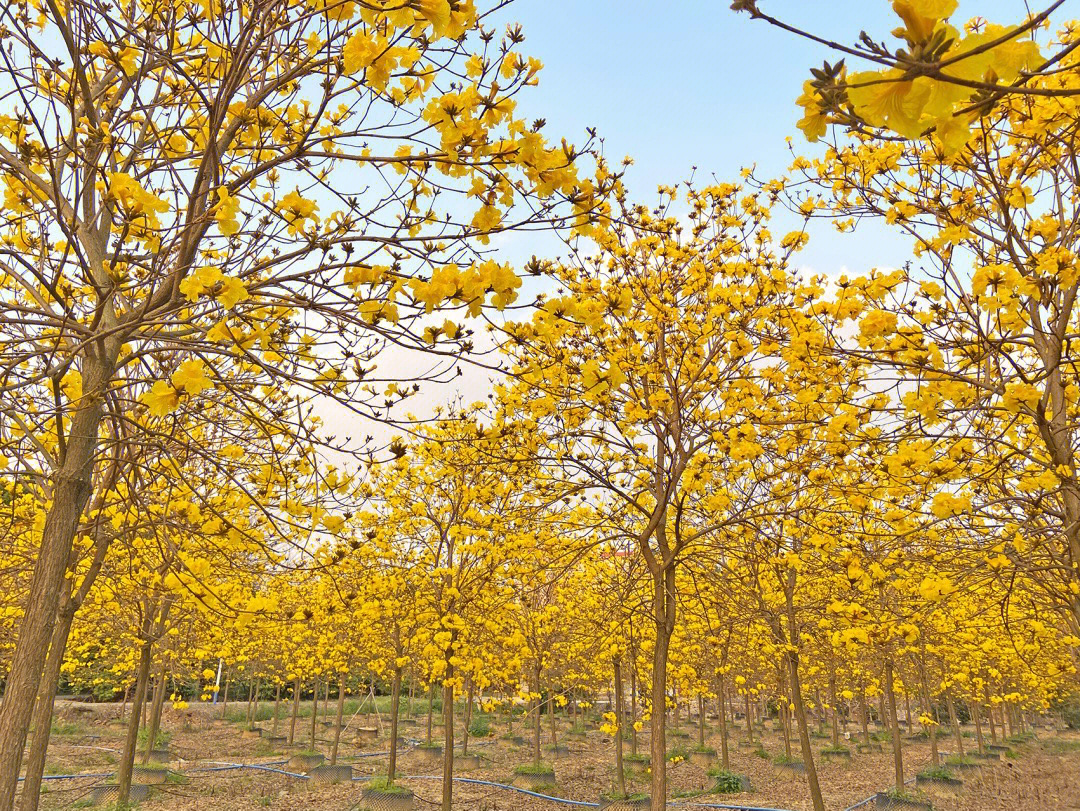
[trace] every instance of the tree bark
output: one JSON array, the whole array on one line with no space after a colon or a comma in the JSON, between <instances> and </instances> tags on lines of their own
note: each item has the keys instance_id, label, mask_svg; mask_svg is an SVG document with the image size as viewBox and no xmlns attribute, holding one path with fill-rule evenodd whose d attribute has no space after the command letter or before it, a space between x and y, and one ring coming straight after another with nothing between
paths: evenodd
<instances>
[{"instance_id":1,"label":"tree bark","mask_svg":"<svg viewBox=\"0 0 1080 811\"><path fill-rule=\"evenodd\" d=\"M316 733L318 709L318 699L319 681L317 677L313 684L313 703L311 716L310 733L310 747L314 752L316 743Z\"/></svg>"},{"instance_id":2,"label":"tree bark","mask_svg":"<svg viewBox=\"0 0 1080 811\"><path fill-rule=\"evenodd\" d=\"M744 708L747 733L749 742L754 743L753 727L751 707L748 687L744 689Z\"/></svg>"},{"instance_id":3,"label":"tree bark","mask_svg":"<svg viewBox=\"0 0 1080 811\"><path fill-rule=\"evenodd\" d=\"M454 667L448 661L443 691L444 744L442 786L441 811L452 811L453 785L454 733L454 689L452 681Z\"/></svg>"},{"instance_id":4,"label":"tree bark","mask_svg":"<svg viewBox=\"0 0 1080 811\"><path fill-rule=\"evenodd\" d=\"M799 652L788 652L788 665L790 680L790 685L799 735L802 758L804 763L813 804L815 811L826 811L819 783L812 752L805 706L802 696L802 689L799 671ZM796 629L790 627L789 631L793 639L797 640Z\"/></svg>"},{"instance_id":5,"label":"tree bark","mask_svg":"<svg viewBox=\"0 0 1080 811\"><path fill-rule=\"evenodd\" d=\"M293 698L288 739L288 745L294 744L301 688L301 683L299 677L294 680L293 693Z\"/></svg>"},{"instance_id":6,"label":"tree bark","mask_svg":"<svg viewBox=\"0 0 1080 811\"><path fill-rule=\"evenodd\" d=\"M964 754L963 741L963 737L955 707L955 702L951 690L947 694L947 705L950 718L950 722L953 728L955 738L957 745L957 753L959 757L963 758Z\"/></svg>"},{"instance_id":7,"label":"tree bark","mask_svg":"<svg viewBox=\"0 0 1080 811\"><path fill-rule=\"evenodd\" d=\"M151 750L155 748L156 742L160 727L161 714L165 696L166 666L163 661L160 669L152 700L149 719L147 727L147 741L145 750L142 754L142 764L149 762Z\"/></svg>"},{"instance_id":8,"label":"tree bark","mask_svg":"<svg viewBox=\"0 0 1080 811\"><path fill-rule=\"evenodd\" d=\"M336 706L336 717L334 735L331 754L330 765L336 765L342 728L344 706L345 686L345 681L346 673L343 671L339 673L339 678L337 688L338 692ZM396 716L394 722L396 728Z\"/></svg>"},{"instance_id":9,"label":"tree bark","mask_svg":"<svg viewBox=\"0 0 1080 811\"><path fill-rule=\"evenodd\" d=\"M721 750L721 767L726 770L729 769L729 747L728 736L727 713L725 702L725 681L723 676L720 677L718 688L718 697L719 709L718 713L720 726Z\"/></svg>"},{"instance_id":10,"label":"tree bark","mask_svg":"<svg viewBox=\"0 0 1080 811\"><path fill-rule=\"evenodd\" d=\"M473 698L474 694L474 683L470 677L468 684L463 727L462 755L468 755L469 731L469 727L471 723Z\"/></svg>"},{"instance_id":11,"label":"tree bark","mask_svg":"<svg viewBox=\"0 0 1080 811\"><path fill-rule=\"evenodd\" d=\"M652 808L666 809L666 737L665 733L666 707L666 680L670 643L676 620L676 584L674 563L664 569L653 572L653 616L655 628L655 641L653 657L653 675L651 689L651 699L652 705L650 755ZM662 523L656 529L657 539L662 539L665 530ZM666 547L666 543L661 541L658 546Z\"/></svg>"},{"instance_id":12,"label":"tree bark","mask_svg":"<svg viewBox=\"0 0 1080 811\"><path fill-rule=\"evenodd\" d=\"M616 730L615 735L615 758L617 789L619 796L626 796L626 789L623 756L623 726L625 722L625 717L623 705L623 688L621 666L621 658L616 656L613 661L615 700Z\"/></svg>"},{"instance_id":13,"label":"tree bark","mask_svg":"<svg viewBox=\"0 0 1080 811\"><path fill-rule=\"evenodd\" d=\"M895 784L898 791L903 791L904 783L904 769L899 727L896 708L896 700L894 688L893 665L891 658L887 658L885 662L885 688L888 707L888 720L892 741L894 759L895 779Z\"/></svg>"},{"instance_id":14,"label":"tree bark","mask_svg":"<svg viewBox=\"0 0 1080 811\"><path fill-rule=\"evenodd\" d=\"M112 375L122 339L116 338L88 347L83 356L83 395L73 416L62 460L51 481L52 503L45 516L40 544L7 677L0 712L0 811L12 811L22 758L37 695L41 685L75 536L91 492L94 461L103 412L104 392Z\"/></svg>"},{"instance_id":15,"label":"tree bark","mask_svg":"<svg viewBox=\"0 0 1080 811\"><path fill-rule=\"evenodd\" d=\"M279 723L279 713L281 694L281 683L279 680L276 685L272 727L271 735L276 737Z\"/></svg>"},{"instance_id":16,"label":"tree bark","mask_svg":"<svg viewBox=\"0 0 1080 811\"><path fill-rule=\"evenodd\" d=\"M152 642L147 638L141 645L139 663L137 674L131 715L128 721L126 736L117 774L117 781L119 786L118 807L126 804L129 798L134 760L141 717L144 711L152 657ZM144 628L149 635L149 623L144 621Z\"/></svg>"},{"instance_id":17,"label":"tree bark","mask_svg":"<svg viewBox=\"0 0 1080 811\"><path fill-rule=\"evenodd\" d=\"M391 697L391 732L388 767L388 785L393 785L396 774L398 746L398 718L400 699L402 672L400 667L395 667L393 677Z\"/></svg>"}]
</instances>

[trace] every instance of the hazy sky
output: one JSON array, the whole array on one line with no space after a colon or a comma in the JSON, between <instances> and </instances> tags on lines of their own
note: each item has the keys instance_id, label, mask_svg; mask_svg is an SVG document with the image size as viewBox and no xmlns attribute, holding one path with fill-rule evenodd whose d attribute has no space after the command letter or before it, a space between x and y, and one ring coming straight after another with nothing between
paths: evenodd
<instances>
[{"instance_id":1,"label":"hazy sky","mask_svg":"<svg viewBox=\"0 0 1080 811\"><path fill-rule=\"evenodd\" d=\"M795 150L813 151L794 126L802 114L794 102L811 67L837 58L825 48L729 10L730 0L516 0L497 17L500 28L509 22L521 22L526 38L519 50L544 62L538 86L518 94L519 112L531 119L546 118L546 136L582 143L586 127L594 127L605 142L604 152L614 164L627 154L635 159L625 181L633 194L645 202L654 201L657 184L678 184L697 166L696 177L736 181L743 166L756 165L759 176L770 177L785 172L791 157L785 137L792 136ZM874 267L897 267L910 256L910 241L875 223L863 223L854 234L840 234L824 221L812 230L810 243L798 257L798 265L819 274L863 273ZM887 0L759 0L762 10L828 38L852 45L863 29L883 40L899 22ZM488 393L490 372L464 365L463 375L448 386L430 386L400 408L421 414L455 396L478 401ZM992 22L1016 23L1026 14L1023 0L962 0L954 22L982 15ZM494 238L503 261L523 262L530 254L558 250L552 240L533 235ZM388 372L419 362L408 354L392 350L380 363ZM1075 16L1080 0L1068 0L1062 16ZM394 432L374 426L371 432L382 439ZM772 230L780 235L789 230L781 220ZM531 286L521 298L530 298L537 291Z\"/></svg>"}]
</instances>

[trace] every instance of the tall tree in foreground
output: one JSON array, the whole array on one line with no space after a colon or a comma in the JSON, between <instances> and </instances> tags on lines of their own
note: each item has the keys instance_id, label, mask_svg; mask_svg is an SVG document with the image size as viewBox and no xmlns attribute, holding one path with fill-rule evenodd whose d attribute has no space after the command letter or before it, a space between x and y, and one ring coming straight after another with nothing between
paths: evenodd
<instances>
[{"instance_id":1,"label":"tall tree in foreground","mask_svg":"<svg viewBox=\"0 0 1080 811\"><path fill-rule=\"evenodd\" d=\"M6 476L37 474L49 503L0 712L0 811L10 811L34 697L45 662L72 544L95 480L103 423L124 420L136 403L163 417L197 397L223 397L238 411L274 390L333 397L360 414L383 414L385 396L375 368L379 351L388 341L454 357L466 348L465 332L451 319L436 330L418 320L441 305L471 309L512 302L518 282L513 273L476 253L492 232L527 225L584 225L605 180L579 180L574 164L581 152L565 142L553 146L515 114L516 91L535 82L539 64L515 51L523 36L513 27L502 41L481 27L485 14L471 2L378 0L370 3L276 0L247 4L169 0L125 4L20 0L0 10L6 56L0 71L0 180L6 200L0 219L0 409L19 428ZM295 400L279 428L310 440ZM60 382L71 370L80 374L78 391L65 391Z\"/></svg>"}]
</instances>

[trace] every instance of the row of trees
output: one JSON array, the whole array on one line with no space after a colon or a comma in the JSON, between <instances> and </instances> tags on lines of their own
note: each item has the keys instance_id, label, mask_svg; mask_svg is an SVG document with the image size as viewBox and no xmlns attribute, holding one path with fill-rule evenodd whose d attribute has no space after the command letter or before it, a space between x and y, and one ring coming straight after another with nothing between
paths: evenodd
<instances>
[{"instance_id":1,"label":"row of trees","mask_svg":"<svg viewBox=\"0 0 1080 811\"><path fill-rule=\"evenodd\" d=\"M272 0L254 6L163 1L122 8L25 0L8 10L5 99L19 108L0 117L0 392L4 693L0 711L0 811L12 810L24 747L32 727L22 809L35 809L58 680L132 687L135 702L119 778L127 787L147 689L156 684L158 716L167 677L188 680L220 657L273 685L344 684L353 673L442 689L445 735L443 809L451 804L456 695L516 696L527 703L614 684L618 723L649 723L653 797L666 796L666 711L670 697L755 701L780 698L806 765L815 808L823 807L810 745L810 716L882 695L894 734L899 697L923 709L958 703L1036 711L1073 686L1080 621L1080 497L1073 460L1080 393L1071 352L1076 323L1075 28L1064 28L1051 58L1022 38L1048 18L1000 32L975 23L965 38L947 21L956 2L896 0L907 49L864 48L887 72L869 77L829 65L807 90L805 131L831 143L778 180L663 188L656 206L636 204L591 145L548 140L517 111L516 95L535 81L540 64L522 55L520 28L498 37L475 2ZM913 264L852 279L811 278L790 264L819 216L846 230L872 218L914 238ZM479 360L503 372L486 403L453 405L425 424L394 407L476 349L483 317L496 350ZM525 316L491 316L516 303L521 280L487 251L492 233L554 227L568 242L567 258L529 264L549 285ZM408 426L409 434L380 448L319 419L329 410ZM424 353L423 373L385 371L388 347ZM776 206L792 211L796 227L778 239L769 231Z\"/></svg>"}]
</instances>

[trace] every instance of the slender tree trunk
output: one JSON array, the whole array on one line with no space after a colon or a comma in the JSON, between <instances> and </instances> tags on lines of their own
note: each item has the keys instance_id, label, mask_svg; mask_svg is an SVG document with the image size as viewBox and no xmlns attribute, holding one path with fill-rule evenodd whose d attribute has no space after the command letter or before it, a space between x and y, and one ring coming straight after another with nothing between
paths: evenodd
<instances>
[{"instance_id":1,"label":"slender tree trunk","mask_svg":"<svg viewBox=\"0 0 1080 811\"><path fill-rule=\"evenodd\" d=\"M540 669L539 666L535 669L534 678L534 690L536 694L534 709L535 713L534 724L534 764L539 765L541 761L541 717L542 699L540 687Z\"/></svg>"},{"instance_id":2,"label":"slender tree trunk","mask_svg":"<svg viewBox=\"0 0 1080 811\"><path fill-rule=\"evenodd\" d=\"M896 698L894 688L893 663L890 657L885 660L885 688L888 705L888 721L892 739L895 774L895 784L898 791L903 791L904 783L904 771L902 751L896 708Z\"/></svg>"},{"instance_id":3,"label":"slender tree trunk","mask_svg":"<svg viewBox=\"0 0 1080 811\"><path fill-rule=\"evenodd\" d=\"M52 474L50 492L52 501L45 515L40 543L10 665L5 682L4 696L0 709L0 811L12 811L20 768L36 698L41 686L75 536L91 492L94 463L103 411L104 392L112 375L122 339L118 337L89 344L82 354L83 395L73 416L59 468Z\"/></svg>"},{"instance_id":4,"label":"slender tree trunk","mask_svg":"<svg viewBox=\"0 0 1080 811\"><path fill-rule=\"evenodd\" d=\"M119 794L117 803L120 807L128 802L140 722L144 711L152 657L152 644L148 639L141 644L132 710L128 723L124 745L117 774L118 790ZM150 622L144 620L144 629L148 637Z\"/></svg>"},{"instance_id":5,"label":"slender tree trunk","mask_svg":"<svg viewBox=\"0 0 1080 811\"><path fill-rule=\"evenodd\" d=\"M981 708L974 699L970 701L971 714L975 721L976 731L977 751L981 754L985 752L985 746L981 718Z\"/></svg>"},{"instance_id":6,"label":"slender tree trunk","mask_svg":"<svg viewBox=\"0 0 1080 811\"><path fill-rule=\"evenodd\" d=\"M318 703L319 680L316 678L313 685L313 702L311 715L310 732L310 746L311 750L315 750L316 742L316 730L318 718Z\"/></svg>"},{"instance_id":7,"label":"slender tree trunk","mask_svg":"<svg viewBox=\"0 0 1080 811\"><path fill-rule=\"evenodd\" d=\"M550 696L548 703L550 733L551 731L552 746L556 748L558 744L555 711L555 697L554 692Z\"/></svg>"},{"instance_id":8,"label":"slender tree trunk","mask_svg":"<svg viewBox=\"0 0 1080 811\"><path fill-rule=\"evenodd\" d=\"M957 746L957 753L959 757L963 758L964 754L963 738L953 696L951 690L947 694L947 703L950 720L951 725L952 725Z\"/></svg>"},{"instance_id":9,"label":"slender tree trunk","mask_svg":"<svg viewBox=\"0 0 1080 811\"><path fill-rule=\"evenodd\" d=\"M295 735L297 722L301 688L301 682L299 676L294 680L293 693L293 698L291 714L289 734L287 743L292 746L295 739Z\"/></svg>"},{"instance_id":10,"label":"slender tree trunk","mask_svg":"<svg viewBox=\"0 0 1080 811\"><path fill-rule=\"evenodd\" d=\"M272 727L271 735L276 736L277 734L279 721L279 713L281 694L281 684L279 680L276 685Z\"/></svg>"},{"instance_id":11,"label":"slender tree trunk","mask_svg":"<svg viewBox=\"0 0 1080 811\"><path fill-rule=\"evenodd\" d=\"M998 737L994 714L994 706L991 700L989 688L988 686L984 688L984 693L988 710L987 712L991 735L991 742L994 746L998 744Z\"/></svg>"},{"instance_id":12,"label":"slender tree trunk","mask_svg":"<svg viewBox=\"0 0 1080 811\"><path fill-rule=\"evenodd\" d=\"M468 684L463 727L462 755L468 755L469 731L469 727L471 723L472 713L472 706L474 694L474 683L470 677Z\"/></svg>"},{"instance_id":13,"label":"slender tree trunk","mask_svg":"<svg viewBox=\"0 0 1080 811\"><path fill-rule=\"evenodd\" d=\"M636 725L637 703L638 705L636 670L636 657L631 651L630 674L631 704L629 713L631 753L636 757L638 753L638 741Z\"/></svg>"},{"instance_id":14,"label":"slender tree trunk","mask_svg":"<svg viewBox=\"0 0 1080 811\"><path fill-rule=\"evenodd\" d=\"M753 727L751 706L749 692L749 688L744 688L744 705L746 728L749 742L754 743Z\"/></svg>"},{"instance_id":15,"label":"slender tree trunk","mask_svg":"<svg viewBox=\"0 0 1080 811\"><path fill-rule=\"evenodd\" d=\"M799 735L802 758L804 763L812 800L815 811L826 811L819 783L810 740L805 704L803 700L801 680L799 672L799 652L790 652L788 656L788 661L792 701ZM788 628L792 639L798 639L796 628ZM789 625L793 625L793 618L789 604Z\"/></svg>"},{"instance_id":16,"label":"slender tree trunk","mask_svg":"<svg viewBox=\"0 0 1080 811\"><path fill-rule=\"evenodd\" d=\"M840 734L839 711L836 687L836 683L835 668L831 668L828 683L828 690L832 722L831 729L831 743L834 748L840 746Z\"/></svg>"},{"instance_id":17,"label":"slender tree trunk","mask_svg":"<svg viewBox=\"0 0 1080 811\"><path fill-rule=\"evenodd\" d=\"M427 690L428 707L427 710L426 742L429 746L432 742L433 720L433 686L429 682Z\"/></svg>"},{"instance_id":18,"label":"slender tree trunk","mask_svg":"<svg viewBox=\"0 0 1080 811\"><path fill-rule=\"evenodd\" d=\"M614 679L616 727L615 738L615 751L617 791L620 796L626 796L626 789L623 756L623 727L625 720L623 704L623 685L621 667L621 658L617 656L613 659Z\"/></svg>"},{"instance_id":19,"label":"slender tree trunk","mask_svg":"<svg viewBox=\"0 0 1080 811\"><path fill-rule=\"evenodd\" d=\"M391 701L391 734L388 767L388 784L392 786L396 775L398 746L398 716L400 700L402 671L400 667L395 667L392 684Z\"/></svg>"},{"instance_id":20,"label":"slender tree trunk","mask_svg":"<svg viewBox=\"0 0 1080 811\"><path fill-rule=\"evenodd\" d=\"M165 696L166 672L166 666L163 662L159 673L153 696L148 724L146 748L142 754L142 763L148 763L150 759L150 753L155 747L160 728L161 714Z\"/></svg>"},{"instance_id":21,"label":"slender tree trunk","mask_svg":"<svg viewBox=\"0 0 1080 811\"><path fill-rule=\"evenodd\" d=\"M699 746L704 749L705 741L705 717L704 700L703 696L699 693L698 698L699 723L698 727Z\"/></svg>"},{"instance_id":22,"label":"slender tree trunk","mask_svg":"<svg viewBox=\"0 0 1080 811\"><path fill-rule=\"evenodd\" d=\"M860 691L860 706L861 724L864 744L870 746L869 723L869 711L865 688Z\"/></svg>"},{"instance_id":23,"label":"slender tree trunk","mask_svg":"<svg viewBox=\"0 0 1080 811\"><path fill-rule=\"evenodd\" d=\"M666 772L666 697L667 669L670 643L676 620L676 589L674 564L663 570L653 572L653 607L655 631L651 693L652 704L650 754L652 808L665 810L667 789ZM658 538L662 538L665 529L662 523L656 530ZM661 542L660 547L666 547L666 542Z\"/></svg>"},{"instance_id":24,"label":"slender tree trunk","mask_svg":"<svg viewBox=\"0 0 1080 811\"><path fill-rule=\"evenodd\" d=\"M912 717L910 702L910 695L906 689L904 694L906 721L907 733L909 736L913 734Z\"/></svg>"},{"instance_id":25,"label":"slender tree trunk","mask_svg":"<svg viewBox=\"0 0 1080 811\"><path fill-rule=\"evenodd\" d=\"M454 688L451 680L453 676L453 665L447 663L446 681L443 688L444 747L443 758L442 793L441 811L452 811L453 785L454 733Z\"/></svg>"},{"instance_id":26,"label":"slender tree trunk","mask_svg":"<svg viewBox=\"0 0 1080 811\"><path fill-rule=\"evenodd\" d=\"M333 742L330 761L330 765L336 765L343 722L346 673L343 671L339 673L339 678L337 688L336 717Z\"/></svg>"},{"instance_id":27,"label":"slender tree trunk","mask_svg":"<svg viewBox=\"0 0 1080 811\"><path fill-rule=\"evenodd\" d=\"M721 676L718 687L718 704L719 702L718 714L720 726L721 750L721 767L726 770L729 769L729 749L727 715L725 704L725 678Z\"/></svg>"},{"instance_id":28,"label":"slender tree trunk","mask_svg":"<svg viewBox=\"0 0 1080 811\"><path fill-rule=\"evenodd\" d=\"M227 719L227 710L229 693L230 681L228 677L226 679L224 689L221 719Z\"/></svg>"}]
</instances>

